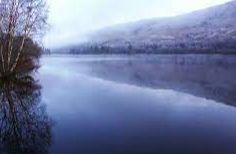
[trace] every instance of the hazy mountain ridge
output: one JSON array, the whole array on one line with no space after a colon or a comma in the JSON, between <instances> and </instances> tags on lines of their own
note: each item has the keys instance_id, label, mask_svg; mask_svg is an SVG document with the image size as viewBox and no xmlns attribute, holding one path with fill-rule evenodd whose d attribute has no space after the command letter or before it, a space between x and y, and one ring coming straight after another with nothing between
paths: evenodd
<instances>
[{"instance_id":1,"label":"hazy mountain ridge","mask_svg":"<svg viewBox=\"0 0 236 154\"><path fill-rule=\"evenodd\" d=\"M173 17L157 19L144 20L136 22L119 25L103 29L92 34L90 34L88 41L85 43L77 46L66 48L72 53L100 52L136 52L141 53L146 52L175 51L179 50L184 51L184 50L193 51L209 51L213 52L220 51L220 52L225 51L236 52L236 1L234 0L225 4L197 11L184 15Z\"/></svg>"}]
</instances>

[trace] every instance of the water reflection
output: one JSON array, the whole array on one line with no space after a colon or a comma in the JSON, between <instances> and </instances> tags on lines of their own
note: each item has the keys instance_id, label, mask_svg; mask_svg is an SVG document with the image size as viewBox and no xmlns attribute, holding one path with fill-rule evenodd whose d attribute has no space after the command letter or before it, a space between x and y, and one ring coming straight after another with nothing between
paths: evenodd
<instances>
[{"instance_id":1,"label":"water reflection","mask_svg":"<svg viewBox=\"0 0 236 154\"><path fill-rule=\"evenodd\" d=\"M233 92L236 86L234 77L236 74L236 58L232 60L226 60L223 62L231 62L227 65L216 65L220 60L209 59L195 64L181 62L173 65L171 57L167 58L167 63L160 57L145 59L141 58L125 59L103 59L99 57L66 57L49 57L43 59L43 64L40 70L40 78L43 85L43 97L48 106L48 110L53 118L57 123L53 130L55 141L52 146L50 152L53 154L76 153L87 154L159 154L232 154L236 154L236 108L231 106L225 105L213 100L227 100L222 102L231 102L232 99L221 94L221 91L211 96L211 90L221 87L233 97ZM205 99L207 95L212 100L211 100ZM153 86L155 88L145 88Z\"/></svg>"},{"instance_id":2,"label":"water reflection","mask_svg":"<svg viewBox=\"0 0 236 154\"><path fill-rule=\"evenodd\" d=\"M174 56L162 55L164 56L158 55L160 56L146 57L144 56L121 60L116 60L110 61L106 60L83 62L88 67L88 71L91 75L108 80L122 82L135 85L155 88L162 89L169 89L194 95L195 96L201 97L217 101L218 102L222 102L226 104L236 106L236 87L236 82L235 78L236 74L236 56L218 55L178 55Z\"/></svg>"},{"instance_id":3,"label":"water reflection","mask_svg":"<svg viewBox=\"0 0 236 154\"><path fill-rule=\"evenodd\" d=\"M51 130L52 122L47 114L45 105L40 103L41 97L40 86L31 76L27 76L19 77L13 77L1 80L0 83L0 153L15 154L28 154L47 153L49 147L51 143Z\"/></svg>"}]
</instances>

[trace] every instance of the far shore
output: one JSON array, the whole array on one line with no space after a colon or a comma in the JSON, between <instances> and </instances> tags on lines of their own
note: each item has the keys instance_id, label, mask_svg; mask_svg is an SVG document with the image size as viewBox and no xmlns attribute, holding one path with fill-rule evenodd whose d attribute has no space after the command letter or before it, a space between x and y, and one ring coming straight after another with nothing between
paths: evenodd
<instances>
[{"instance_id":1,"label":"far shore","mask_svg":"<svg viewBox=\"0 0 236 154\"><path fill-rule=\"evenodd\" d=\"M149 53L137 53L133 54L123 53L75 53L77 54L71 53L61 53L55 52L48 54L50 53L45 53L42 55L123 55L127 56L142 55L236 55L236 50L233 52L165 52Z\"/></svg>"}]
</instances>

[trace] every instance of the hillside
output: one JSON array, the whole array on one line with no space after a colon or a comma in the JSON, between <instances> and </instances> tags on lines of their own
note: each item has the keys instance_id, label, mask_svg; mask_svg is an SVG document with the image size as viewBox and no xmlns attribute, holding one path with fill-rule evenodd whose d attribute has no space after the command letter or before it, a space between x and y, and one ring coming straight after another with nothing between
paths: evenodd
<instances>
[{"instance_id":1,"label":"hillside","mask_svg":"<svg viewBox=\"0 0 236 154\"><path fill-rule=\"evenodd\" d=\"M73 53L97 53L95 52L114 53L143 53L178 52L221 52L225 53L232 52L236 52L236 0L231 1L231 2L221 5L194 12L184 15L173 17L157 19L152 19L119 25L107 28L90 34L87 42L74 47L67 47L67 51Z\"/></svg>"}]
</instances>

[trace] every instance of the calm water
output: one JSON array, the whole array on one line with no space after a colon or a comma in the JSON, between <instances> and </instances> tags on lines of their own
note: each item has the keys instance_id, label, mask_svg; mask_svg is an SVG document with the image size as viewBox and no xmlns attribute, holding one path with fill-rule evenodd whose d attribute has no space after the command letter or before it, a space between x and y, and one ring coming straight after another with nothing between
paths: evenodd
<instances>
[{"instance_id":1,"label":"calm water","mask_svg":"<svg viewBox=\"0 0 236 154\"><path fill-rule=\"evenodd\" d=\"M43 57L41 62L42 66L39 71L39 79L42 86L41 92L42 96L42 104L46 104L46 112L53 122L51 129L51 137L52 143L49 149L49 153L54 154L62 154L66 153L73 154L158 154L236 154L236 108L233 106L236 105L236 56L221 56L191 55L189 56L111 56L80 56L76 57L66 56Z\"/></svg>"}]
</instances>

